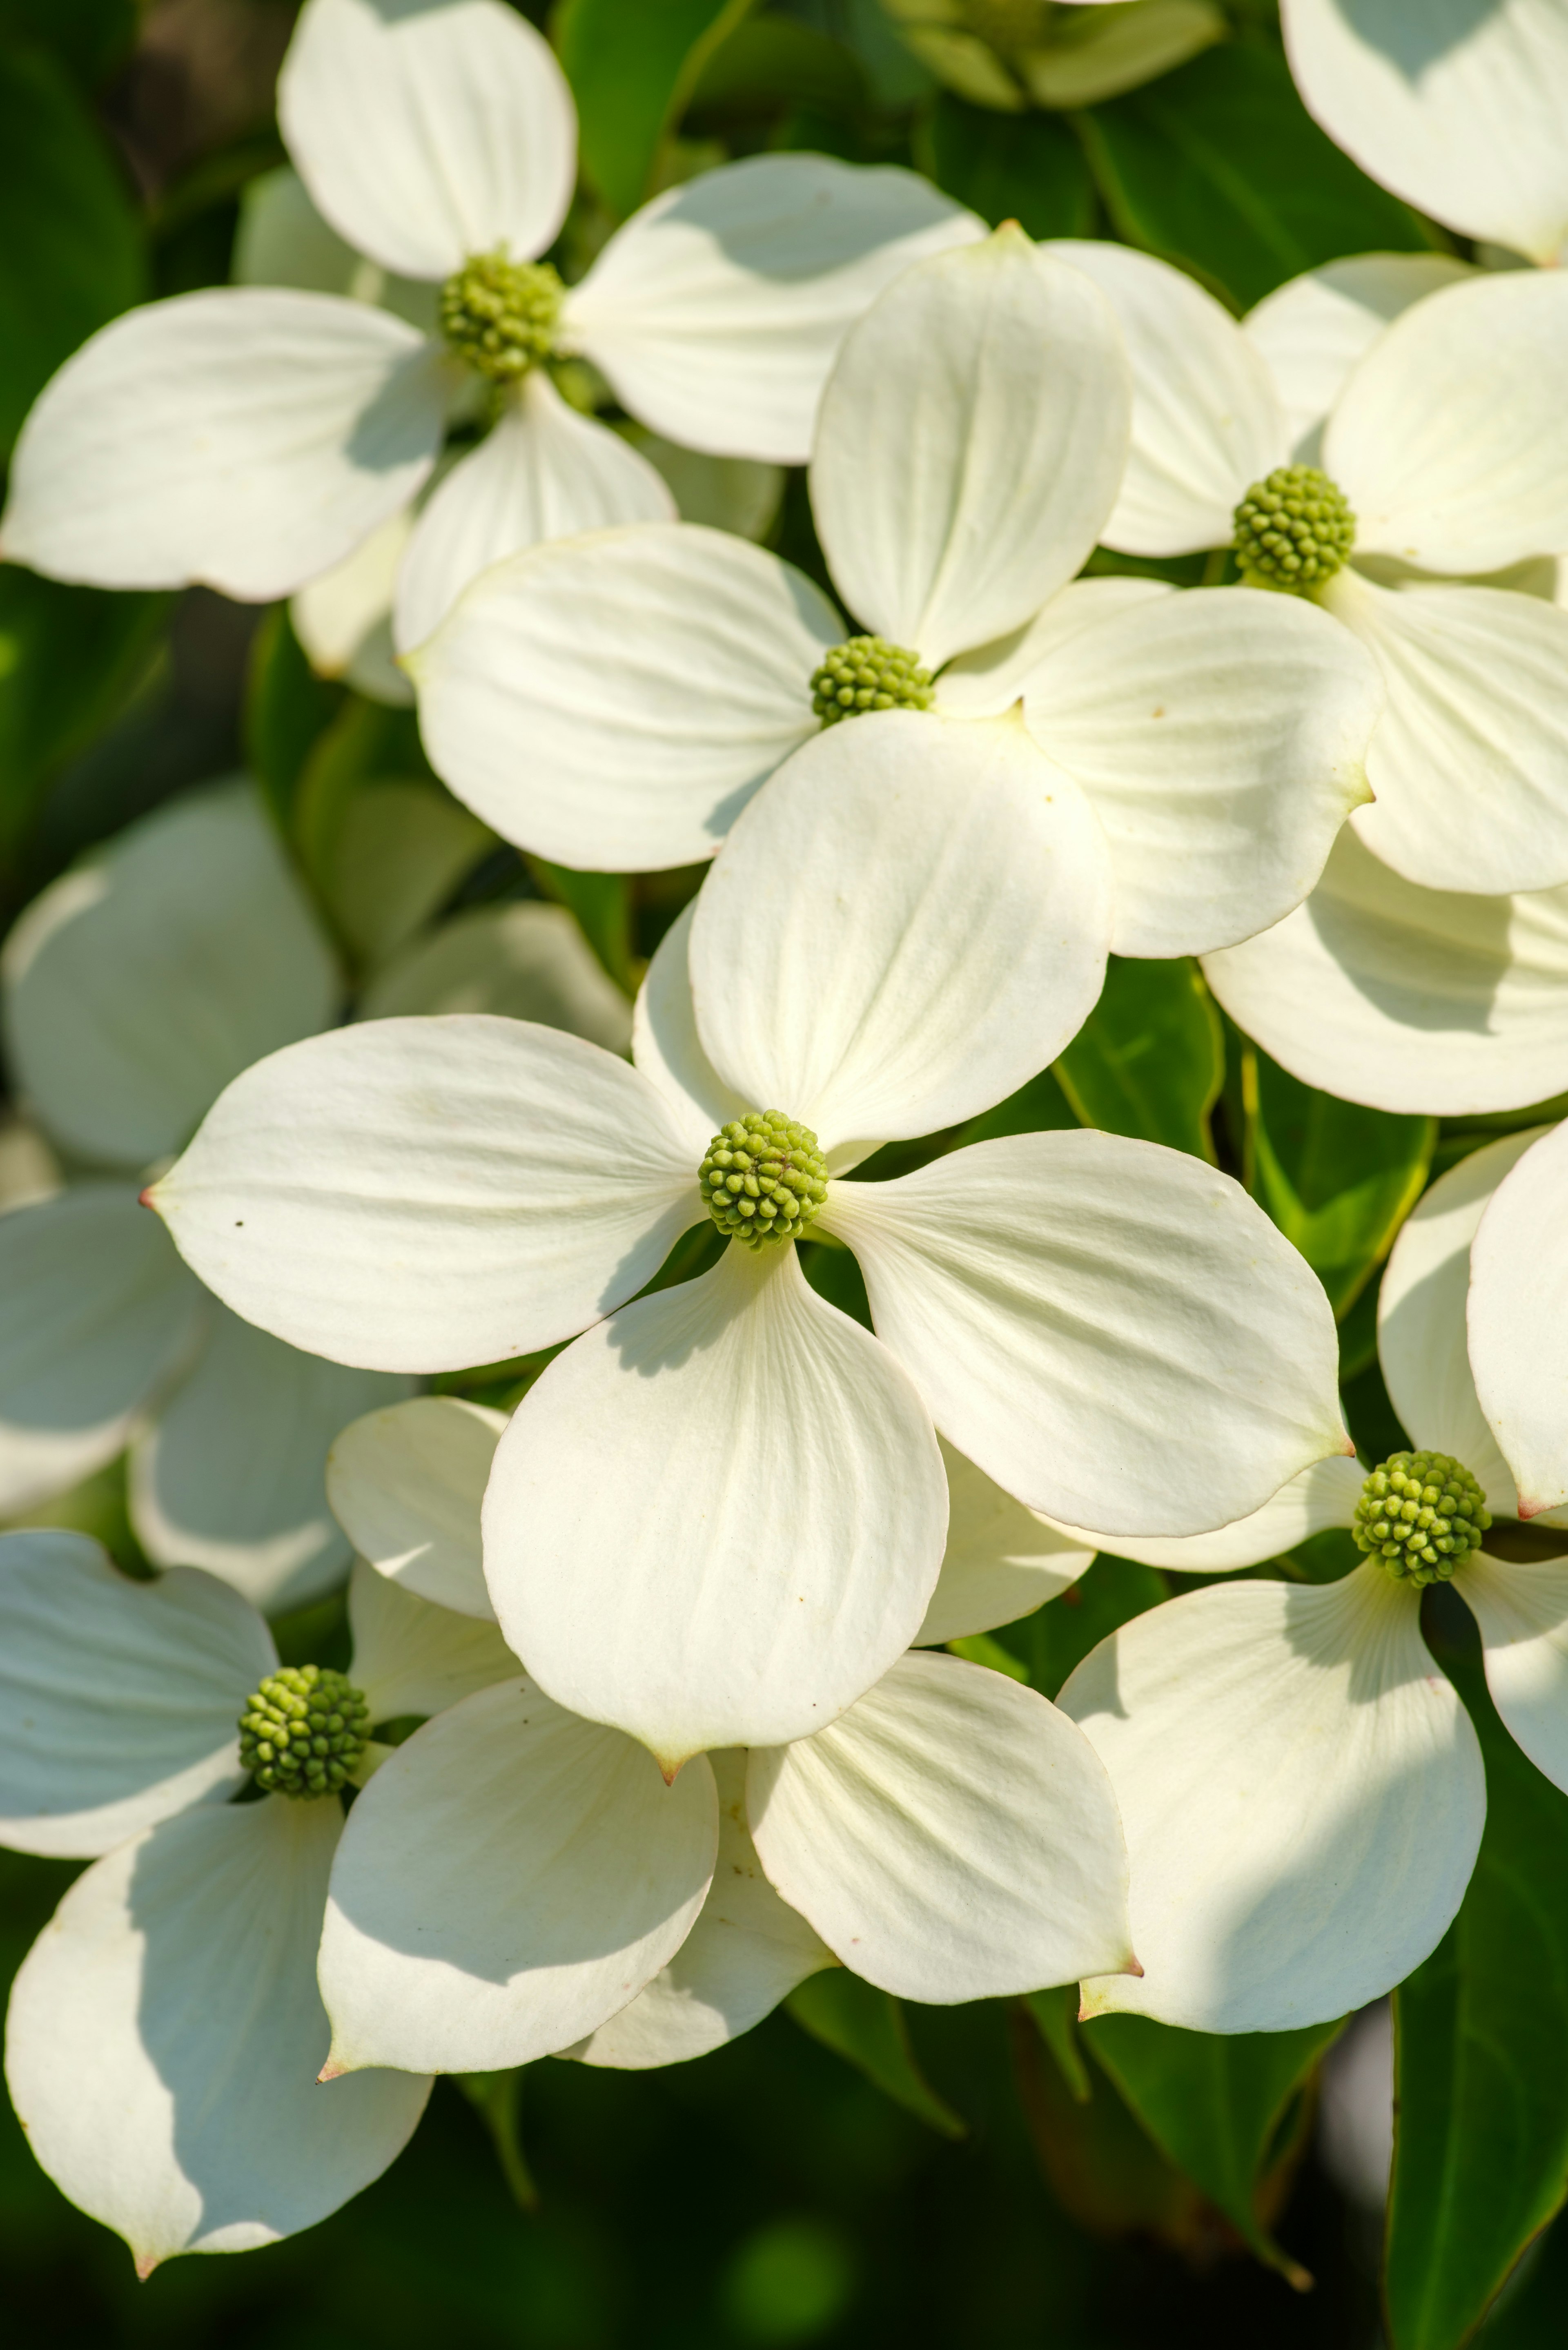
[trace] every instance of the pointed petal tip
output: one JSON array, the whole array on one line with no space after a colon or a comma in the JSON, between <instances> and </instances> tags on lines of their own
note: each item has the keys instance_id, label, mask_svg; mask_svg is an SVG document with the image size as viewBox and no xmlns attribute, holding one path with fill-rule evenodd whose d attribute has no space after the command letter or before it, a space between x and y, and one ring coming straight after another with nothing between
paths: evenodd
<instances>
[{"instance_id":1,"label":"pointed petal tip","mask_svg":"<svg viewBox=\"0 0 1568 2350\"><path fill-rule=\"evenodd\" d=\"M1552 1499L1546 1496L1537 1497L1528 1497L1521 1492L1519 1498L1518 1513L1521 1523L1527 1523L1553 1505Z\"/></svg>"},{"instance_id":2,"label":"pointed petal tip","mask_svg":"<svg viewBox=\"0 0 1568 2350\"><path fill-rule=\"evenodd\" d=\"M345 2076L354 2068L333 2051L329 2055L317 2076L317 2085L326 2084Z\"/></svg>"},{"instance_id":3,"label":"pointed petal tip","mask_svg":"<svg viewBox=\"0 0 1568 2350\"><path fill-rule=\"evenodd\" d=\"M1124 1975L1142 1980L1145 1971L1136 1955L1129 1950L1124 1963L1119 1970Z\"/></svg>"},{"instance_id":4,"label":"pointed petal tip","mask_svg":"<svg viewBox=\"0 0 1568 2350\"><path fill-rule=\"evenodd\" d=\"M132 2252L135 2272L139 2282L144 2283L149 2281L152 2273L161 2263L162 2255L149 2251L140 2253Z\"/></svg>"},{"instance_id":5,"label":"pointed petal tip","mask_svg":"<svg viewBox=\"0 0 1568 2350\"><path fill-rule=\"evenodd\" d=\"M156 1182L144 1187L138 1195L140 1204L156 1213L161 1212L157 1194L159 1186Z\"/></svg>"}]
</instances>

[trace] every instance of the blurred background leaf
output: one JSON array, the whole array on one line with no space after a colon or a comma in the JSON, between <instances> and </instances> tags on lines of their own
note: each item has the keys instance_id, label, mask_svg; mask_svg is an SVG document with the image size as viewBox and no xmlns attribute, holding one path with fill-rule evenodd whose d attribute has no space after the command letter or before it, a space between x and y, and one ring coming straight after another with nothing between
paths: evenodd
<instances>
[{"instance_id":1,"label":"blurred background leaf","mask_svg":"<svg viewBox=\"0 0 1568 2350\"><path fill-rule=\"evenodd\" d=\"M581 169L614 215L625 218L648 194L661 141L679 119L707 59L747 12L749 0L563 0L553 20L554 36L577 106Z\"/></svg>"}]
</instances>

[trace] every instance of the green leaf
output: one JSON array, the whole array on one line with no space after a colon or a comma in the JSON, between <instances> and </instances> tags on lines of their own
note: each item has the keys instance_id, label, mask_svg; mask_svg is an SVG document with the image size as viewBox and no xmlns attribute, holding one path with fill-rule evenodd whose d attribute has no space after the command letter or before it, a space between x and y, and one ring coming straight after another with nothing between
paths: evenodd
<instances>
[{"instance_id":1,"label":"green leaf","mask_svg":"<svg viewBox=\"0 0 1568 2350\"><path fill-rule=\"evenodd\" d=\"M500 2072L454 2074L455 2083L481 2117L490 2136L504 2177L516 2204L524 2213L533 2214L539 2209L539 2196L523 2149L520 2127L522 2066Z\"/></svg>"},{"instance_id":2,"label":"green leaf","mask_svg":"<svg viewBox=\"0 0 1568 2350\"><path fill-rule=\"evenodd\" d=\"M554 17L554 36L578 109L581 169L611 211L624 218L647 196L661 141L677 121L711 55L747 12L752 0L563 0Z\"/></svg>"},{"instance_id":3,"label":"green leaf","mask_svg":"<svg viewBox=\"0 0 1568 2350\"><path fill-rule=\"evenodd\" d=\"M901 2008L893 1997L843 1968L832 1968L805 1980L784 2002L793 2019L808 2033L864 2073L884 2093L940 2134L954 2139L967 2136L967 2125L927 2083L914 2057Z\"/></svg>"},{"instance_id":4,"label":"green leaf","mask_svg":"<svg viewBox=\"0 0 1568 2350\"><path fill-rule=\"evenodd\" d=\"M578 872L530 855L527 867L543 891L571 910L608 975L630 995L636 993L637 977L632 962L631 890L628 875Z\"/></svg>"},{"instance_id":5,"label":"green leaf","mask_svg":"<svg viewBox=\"0 0 1568 2350\"><path fill-rule=\"evenodd\" d=\"M787 106L807 106L837 117L853 117L866 106L867 78L856 56L842 42L790 17L770 16L742 20L704 52L704 61L689 100L688 115L694 128L713 118L773 116Z\"/></svg>"},{"instance_id":6,"label":"green leaf","mask_svg":"<svg viewBox=\"0 0 1568 2350\"><path fill-rule=\"evenodd\" d=\"M1054 1701L1065 1679L1099 1642L1122 1625L1169 1597L1170 1587L1160 1571L1134 1561L1101 1555L1075 1585L1033 1614L991 1636L1027 1665L1030 1685Z\"/></svg>"},{"instance_id":7,"label":"green leaf","mask_svg":"<svg viewBox=\"0 0 1568 2350\"><path fill-rule=\"evenodd\" d=\"M1244 309L1291 276L1348 253L1429 249L1432 242L1413 212L1366 178L1314 123L1296 94L1282 53L1271 45L1231 44L1216 48L1139 90L1078 118L1099 190L1118 232L1129 241L1194 271Z\"/></svg>"},{"instance_id":8,"label":"green leaf","mask_svg":"<svg viewBox=\"0 0 1568 2350\"><path fill-rule=\"evenodd\" d=\"M1141 2016L1103 2016L1081 2030L1085 2043L1157 2144L1225 2215L1255 2255L1302 2290L1312 2279L1273 2240L1259 2213L1271 2184L1279 2191L1298 2151L1307 2116L1300 2095L1316 2063L1343 2029L1342 2021L1282 2033L1218 2035L1179 2030Z\"/></svg>"},{"instance_id":9,"label":"green leaf","mask_svg":"<svg viewBox=\"0 0 1568 2350\"><path fill-rule=\"evenodd\" d=\"M1470 2335L1521 2253L1568 2198L1568 1802L1516 1748L1491 1706L1469 1618L1442 1638L1457 1610L1428 1609L1435 1646L1470 1712L1484 1751L1488 1785L1487 1819L1476 1870L1455 1923L1434 1953L1395 1993L1397 2095L1396 2152L1388 2214L1385 2287L1392 2350L1457 2350Z\"/></svg>"},{"instance_id":10,"label":"green leaf","mask_svg":"<svg viewBox=\"0 0 1568 2350\"><path fill-rule=\"evenodd\" d=\"M317 676L294 632L286 606L280 603L266 614L255 634L250 660L244 719L244 736L247 761L266 795L281 830L292 836L296 796L303 773L316 743L344 705L344 689Z\"/></svg>"},{"instance_id":11,"label":"green leaf","mask_svg":"<svg viewBox=\"0 0 1568 2350\"><path fill-rule=\"evenodd\" d=\"M96 328L144 296L147 281L143 232L123 175L64 66L45 49L14 46L0 50L0 448L8 450L34 398L59 366Z\"/></svg>"},{"instance_id":12,"label":"green leaf","mask_svg":"<svg viewBox=\"0 0 1568 2350\"><path fill-rule=\"evenodd\" d=\"M1057 117L1030 112L1005 114L971 105L945 90L938 96L923 137L919 160L940 189L994 225L1014 219L1032 238L1084 237L1093 233L1096 208L1094 182L1079 140Z\"/></svg>"},{"instance_id":13,"label":"green leaf","mask_svg":"<svg viewBox=\"0 0 1568 2350\"><path fill-rule=\"evenodd\" d=\"M1348 1103L1304 1086L1251 1045L1242 1055L1242 1093L1248 1128L1248 1185L1276 1224L1318 1274L1338 1317L1353 1306L1425 1186L1438 1132L1435 1118L1384 1112Z\"/></svg>"},{"instance_id":14,"label":"green leaf","mask_svg":"<svg viewBox=\"0 0 1568 2350\"><path fill-rule=\"evenodd\" d=\"M1196 964L1190 961L1153 962L1112 957L1100 1002L1054 1066L1054 1073L1080 1123L1115 1133L1146 1139L1216 1160L1208 1120L1224 1077L1223 1038L1220 1020Z\"/></svg>"},{"instance_id":15,"label":"green leaf","mask_svg":"<svg viewBox=\"0 0 1568 2350\"><path fill-rule=\"evenodd\" d=\"M57 582L9 564L0 568L0 868L10 867L23 851L47 785L60 764L91 740L124 702L143 670L172 602L161 594L115 594Z\"/></svg>"},{"instance_id":16,"label":"green leaf","mask_svg":"<svg viewBox=\"0 0 1568 2350\"><path fill-rule=\"evenodd\" d=\"M27 41L48 47L77 79L92 88L98 85L127 57L136 39L138 26L135 0L0 0L0 39L8 47Z\"/></svg>"},{"instance_id":17,"label":"green leaf","mask_svg":"<svg viewBox=\"0 0 1568 2350\"><path fill-rule=\"evenodd\" d=\"M946 1644L950 1652L965 1660L1002 1673L1008 1678L1027 1684L1029 1678L1029 1668L1023 1660L987 1632L958 1638Z\"/></svg>"},{"instance_id":18,"label":"green leaf","mask_svg":"<svg viewBox=\"0 0 1568 2350\"><path fill-rule=\"evenodd\" d=\"M1024 2002L1053 2056L1075 2103L1086 2105L1093 2094L1093 2085L1079 2045L1076 2015L1079 1998L1077 1985L1069 1984L1024 1995Z\"/></svg>"}]
</instances>

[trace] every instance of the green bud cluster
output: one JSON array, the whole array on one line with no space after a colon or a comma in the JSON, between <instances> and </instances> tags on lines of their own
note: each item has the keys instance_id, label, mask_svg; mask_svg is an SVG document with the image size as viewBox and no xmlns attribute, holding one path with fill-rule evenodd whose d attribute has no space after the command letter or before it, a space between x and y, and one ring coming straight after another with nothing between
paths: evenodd
<instances>
[{"instance_id":1,"label":"green bud cluster","mask_svg":"<svg viewBox=\"0 0 1568 2350\"><path fill-rule=\"evenodd\" d=\"M1379 1561L1394 1579L1419 1586L1449 1579L1480 1544L1491 1522L1480 1484L1469 1471L1446 1453L1423 1451L1395 1453L1366 1479L1355 1508L1351 1532L1358 1547Z\"/></svg>"},{"instance_id":2,"label":"green bud cluster","mask_svg":"<svg viewBox=\"0 0 1568 2350\"><path fill-rule=\"evenodd\" d=\"M857 636L827 652L810 679L813 712L825 726L867 712L900 708L927 711L933 702L931 673L918 664L918 656L877 636Z\"/></svg>"},{"instance_id":3,"label":"green bud cluster","mask_svg":"<svg viewBox=\"0 0 1568 2350\"><path fill-rule=\"evenodd\" d=\"M312 1665L283 1668L262 1682L240 1718L240 1762L264 1789L293 1797L324 1796L344 1786L369 1741L369 1709L364 1696L339 1672Z\"/></svg>"},{"instance_id":4,"label":"green bud cluster","mask_svg":"<svg viewBox=\"0 0 1568 2350\"><path fill-rule=\"evenodd\" d=\"M827 1199L826 1164L812 1131L776 1111L753 1112L726 1125L711 1143L698 1171L702 1198L720 1231L752 1245L798 1238Z\"/></svg>"},{"instance_id":5,"label":"green bud cluster","mask_svg":"<svg viewBox=\"0 0 1568 2350\"><path fill-rule=\"evenodd\" d=\"M440 300L440 330L454 352L476 370L497 383L513 383L550 354L565 290L557 272L547 264L513 262L500 250L471 257L442 286Z\"/></svg>"},{"instance_id":6,"label":"green bud cluster","mask_svg":"<svg viewBox=\"0 0 1568 2350\"><path fill-rule=\"evenodd\" d=\"M1295 465L1278 468L1249 489L1234 514L1234 547L1243 577L1274 588L1306 590L1329 579L1344 567L1355 542L1355 519L1340 488L1317 467Z\"/></svg>"}]
</instances>

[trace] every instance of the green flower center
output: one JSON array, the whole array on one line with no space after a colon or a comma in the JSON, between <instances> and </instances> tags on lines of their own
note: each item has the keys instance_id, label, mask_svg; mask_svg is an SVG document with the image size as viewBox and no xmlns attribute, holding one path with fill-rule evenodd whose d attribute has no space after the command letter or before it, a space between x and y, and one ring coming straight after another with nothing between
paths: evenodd
<instances>
[{"instance_id":1,"label":"green flower center","mask_svg":"<svg viewBox=\"0 0 1568 2350\"><path fill-rule=\"evenodd\" d=\"M1355 1513L1351 1533L1359 1548L1379 1561L1394 1579L1419 1586L1449 1579L1479 1545L1492 1522L1477 1479L1452 1457L1436 1451L1397 1452L1374 1471L1365 1482Z\"/></svg>"},{"instance_id":2,"label":"green flower center","mask_svg":"<svg viewBox=\"0 0 1568 2350\"><path fill-rule=\"evenodd\" d=\"M369 1709L364 1696L339 1672L312 1665L283 1668L262 1682L240 1718L240 1762L264 1789L293 1797L325 1796L342 1788L361 1756L369 1737Z\"/></svg>"},{"instance_id":3,"label":"green flower center","mask_svg":"<svg viewBox=\"0 0 1568 2350\"><path fill-rule=\"evenodd\" d=\"M698 1171L704 1203L722 1232L753 1245L798 1238L827 1199L826 1164L812 1131L776 1111L753 1112L726 1125L711 1143Z\"/></svg>"},{"instance_id":4,"label":"green flower center","mask_svg":"<svg viewBox=\"0 0 1568 2350\"><path fill-rule=\"evenodd\" d=\"M1234 513L1234 546L1241 574L1251 583L1278 589L1304 591L1329 579L1343 567L1354 546L1355 519L1340 488L1317 467L1295 465L1278 468L1250 488Z\"/></svg>"},{"instance_id":5,"label":"green flower center","mask_svg":"<svg viewBox=\"0 0 1568 2350\"><path fill-rule=\"evenodd\" d=\"M919 665L918 655L876 636L857 636L827 652L811 677L812 709L824 726L869 711L899 708L926 711L932 705L931 673Z\"/></svg>"},{"instance_id":6,"label":"green flower center","mask_svg":"<svg viewBox=\"0 0 1568 2350\"><path fill-rule=\"evenodd\" d=\"M513 262L499 249L472 257L442 286L440 300L440 329L452 350L480 373L499 383L514 382L551 353L565 288L556 271L547 264Z\"/></svg>"}]
</instances>

